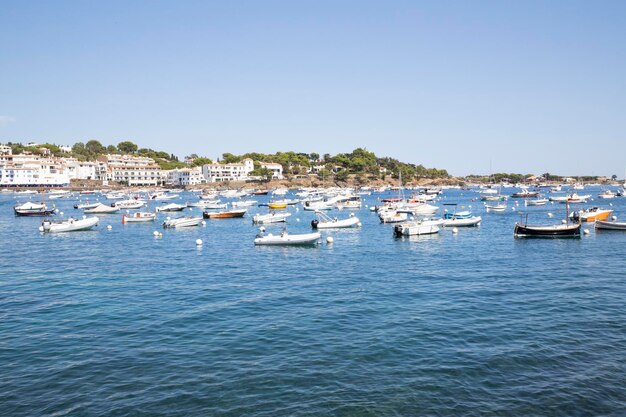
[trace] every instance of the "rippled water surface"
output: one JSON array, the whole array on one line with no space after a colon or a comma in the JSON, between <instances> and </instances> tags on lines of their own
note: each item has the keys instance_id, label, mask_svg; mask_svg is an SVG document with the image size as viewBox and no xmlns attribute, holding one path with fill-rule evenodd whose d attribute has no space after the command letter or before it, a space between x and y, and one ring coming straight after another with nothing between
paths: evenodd
<instances>
[{"instance_id":1,"label":"rippled water surface","mask_svg":"<svg viewBox=\"0 0 626 417\"><path fill-rule=\"evenodd\" d=\"M382 225L366 207L356 213L363 223L362 229L326 232L335 242L314 247L255 247L250 215L267 209L253 207L245 219L207 220L207 226L183 230L163 230L162 238L152 237L161 223L121 225L120 215L104 216L95 231L43 236L37 230L42 219L13 217L14 194L0 194L0 414L10 416L412 416L565 416L626 415L626 232L593 232L576 240L522 240L512 238L517 212L485 213L475 192L448 190L439 202L459 202L483 217L483 226L419 238L393 239L390 225ZM309 232L313 213L291 210L290 233ZM550 205L541 209L556 215L536 214L539 222L552 223L563 217L564 205ZM626 198L591 202L613 208L621 220L626 222ZM65 217L76 213L70 200L55 200ZM374 205L379 195L365 196L365 204ZM268 226L268 230L278 234L282 226ZM348 211L335 211L331 215L346 216ZM196 247L198 237L205 243Z\"/></svg>"}]
</instances>

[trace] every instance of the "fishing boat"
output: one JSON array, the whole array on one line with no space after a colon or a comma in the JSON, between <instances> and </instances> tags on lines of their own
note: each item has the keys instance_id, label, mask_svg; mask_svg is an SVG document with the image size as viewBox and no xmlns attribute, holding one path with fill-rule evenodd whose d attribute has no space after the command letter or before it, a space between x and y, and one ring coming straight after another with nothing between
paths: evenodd
<instances>
[{"instance_id":1,"label":"fishing boat","mask_svg":"<svg viewBox=\"0 0 626 417\"><path fill-rule=\"evenodd\" d=\"M396 237L407 236L426 235L438 233L442 224L442 220L421 220L409 222L401 223L394 226L393 230Z\"/></svg>"},{"instance_id":2,"label":"fishing boat","mask_svg":"<svg viewBox=\"0 0 626 417\"><path fill-rule=\"evenodd\" d=\"M358 196L351 196L346 199L341 201L338 201L335 205L336 208L341 210L342 209L360 209L362 206L362 199Z\"/></svg>"},{"instance_id":3,"label":"fishing boat","mask_svg":"<svg viewBox=\"0 0 626 417\"><path fill-rule=\"evenodd\" d=\"M570 216L574 221L592 222L600 220L606 220L613 211L609 209L602 209L598 207L593 207L588 209L576 211L571 213Z\"/></svg>"},{"instance_id":4,"label":"fishing boat","mask_svg":"<svg viewBox=\"0 0 626 417\"><path fill-rule=\"evenodd\" d=\"M46 216L54 214L54 208L48 208L43 201L40 203L27 202L25 203L14 207L14 212L16 216Z\"/></svg>"},{"instance_id":5,"label":"fishing boat","mask_svg":"<svg viewBox=\"0 0 626 417\"><path fill-rule=\"evenodd\" d=\"M348 228L360 226L360 220L352 212L349 217L345 219L331 218L324 213L319 211L315 213L319 218L311 221L311 225L313 229L325 229L344 228Z\"/></svg>"},{"instance_id":6,"label":"fishing boat","mask_svg":"<svg viewBox=\"0 0 626 417\"><path fill-rule=\"evenodd\" d=\"M156 214L148 212L137 212L128 215L124 214L122 217L122 222L123 224L127 223L150 222L154 221L156 218Z\"/></svg>"},{"instance_id":7,"label":"fishing boat","mask_svg":"<svg viewBox=\"0 0 626 417\"><path fill-rule=\"evenodd\" d=\"M152 200L157 201L166 201L173 200L179 198L179 194L171 194L164 192L158 192L154 194L153 194L151 198Z\"/></svg>"},{"instance_id":8,"label":"fishing boat","mask_svg":"<svg viewBox=\"0 0 626 417\"><path fill-rule=\"evenodd\" d=\"M580 236L581 222L571 223L570 224L569 219L568 205L566 203L566 218L561 224L547 225L534 225L528 224L528 213L520 213L520 221L515 224L514 231L514 237L519 238L531 237L544 238L571 238L569 237L579 238Z\"/></svg>"},{"instance_id":9,"label":"fishing boat","mask_svg":"<svg viewBox=\"0 0 626 417\"><path fill-rule=\"evenodd\" d=\"M285 222L287 218L291 216L291 213L285 212L275 213L277 212L272 212L267 214L258 214L254 215L252 219L254 224L267 224Z\"/></svg>"},{"instance_id":10,"label":"fishing boat","mask_svg":"<svg viewBox=\"0 0 626 417\"><path fill-rule=\"evenodd\" d=\"M171 203L156 208L156 211L161 212L176 212L184 210L187 206L185 205L175 203Z\"/></svg>"},{"instance_id":11,"label":"fishing boat","mask_svg":"<svg viewBox=\"0 0 626 417\"><path fill-rule=\"evenodd\" d=\"M245 209L241 209L237 210L233 210L216 212L203 212L203 217L209 219L218 219L235 218L242 217L246 214L247 210Z\"/></svg>"},{"instance_id":12,"label":"fishing boat","mask_svg":"<svg viewBox=\"0 0 626 417\"><path fill-rule=\"evenodd\" d=\"M99 217L93 216L95 217L89 217L82 219L75 219L71 218L67 220L55 222L51 221L48 219L44 220L39 228L40 231L46 233L54 233L78 231L84 230L88 230L92 228L97 225L99 221Z\"/></svg>"},{"instance_id":13,"label":"fishing boat","mask_svg":"<svg viewBox=\"0 0 626 417\"><path fill-rule=\"evenodd\" d=\"M163 223L163 228L174 228L191 227L200 225L203 219L200 217L183 216L179 217L170 219L166 219Z\"/></svg>"},{"instance_id":14,"label":"fishing boat","mask_svg":"<svg viewBox=\"0 0 626 417\"><path fill-rule=\"evenodd\" d=\"M626 231L626 222L623 222L609 221L600 220L595 222L595 229L604 230L617 230Z\"/></svg>"},{"instance_id":15,"label":"fishing boat","mask_svg":"<svg viewBox=\"0 0 626 417\"><path fill-rule=\"evenodd\" d=\"M120 211L120 207L113 207L100 203L98 203L98 205L94 207L87 209L83 210L85 214L111 214L116 213Z\"/></svg>"},{"instance_id":16,"label":"fishing boat","mask_svg":"<svg viewBox=\"0 0 626 417\"><path fill-rule=\"evenodd\" d=\"M487 212L503 212L506 210L507 206L506 204L502 204L490 205L485 204L485 208Z\"/></svg>"},{"instance_id":17,"label":"fishing boat","mask_svg":"<svg viewBox=\"0 0 626 417\"><path fill-rule=\"evenodd\" d=\"M580 237L580 232L581 224L567 224L545 225L530 225L526 223L515 223L514 236L517 237L533 237L556 238Z\"/></svg>"},{"instance_id":18,"label":"fishing boat","mask_svg":"<svg viewBox=\"0 0 626 417\"><path fill-rule=\"evenodd\" d=\"M274 235L270 233L266 235L262 232L258 234L254 241L254 245L283 246L313 245L316 245L321 236L320 232L309 233L305 234L290 234L285 230L279 235Z\"/></svg>"},{"instance_id":19,"label":"fishing boat","mask_svg":"<svg viewBox=\"0 0 626 417\"><path fill-rule=\"evenodd\" d=\"M269 192L269 190L256 190L251 193L254 195L267 195Z\"/></svg>"}]
</instances>

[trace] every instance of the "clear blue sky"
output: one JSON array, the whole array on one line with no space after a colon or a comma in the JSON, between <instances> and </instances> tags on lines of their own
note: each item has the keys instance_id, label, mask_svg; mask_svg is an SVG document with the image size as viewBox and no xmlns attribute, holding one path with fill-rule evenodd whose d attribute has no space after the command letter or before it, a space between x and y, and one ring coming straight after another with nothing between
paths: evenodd
<instances>
[{"instance_id":1,"label":"clear blue sky","mask_svg":"<svg viewBox=\"0 0 626 417\"><path fill-rule=\"evenodd\" d=\"M168 151L181 156L194 152L214 158L224 153L289 151L336 154L364 146L377 154L448 170L451 174L489 173L490 160L493 172L616 175L623 178L626 162L626 1L251 1L12 1L4 1L0 10L0 141L49 141L65 145L96 138L106 145L129 139L141 146Z\"/></svg>"}]
</instances>

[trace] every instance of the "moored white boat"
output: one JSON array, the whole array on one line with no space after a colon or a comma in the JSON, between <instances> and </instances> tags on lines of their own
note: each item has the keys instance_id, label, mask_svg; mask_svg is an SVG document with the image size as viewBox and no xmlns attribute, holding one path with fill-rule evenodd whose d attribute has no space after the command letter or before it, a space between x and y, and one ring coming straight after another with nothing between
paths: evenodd
<instances>
[{"instance_id":1,"label":"moored white boat","mask_svg":"<svg viewBox=\"0 0 626 417\"><path fill-rule=\"evenodd\" d=\"M325 214L321 212L316 212L318 219L312 220L311 225L313 229L325 229L344 228L348 228L360 226L360 221L352 212L349 217L345 219L331 218Z\"/></svg>"},{"instance_id":2,"label":"moored white boat","mask_svg":"<svg viewBox=\"0 0 626 417\"><path fill-rule=\"evenodd\" d=\"M87 209L84 210L84 213L89 214L111 214L119 212L119 207L113 207L100 203L98 203L98 205L94 207Z\"/></svg>"},{"instance_id":3,"label":"moored white boat","mask_svg":"<svg viewBox=\"0 0 626 417\"><path fill-rule=\"evenodd\" d=\"M122 223L129 223L148 222L153 222L156 218L156 214L148 212L136 212L128 215L124 214L122 217Z\"/></svg>"},{"instance_id":4,"label":"moored white boat","mask_svg":"<svg viewBox=\"0 0 626 417\"><path fill-rule=\"evenodd\" d=\"M401 223L394 226L394 235L398 237L403 236L408 236L425 235L438 233L442 224L442 220L420 220L409 222Z\"/></svg>"},{"instance_id":5,"label":"moored white boat","mask_svg":"<svg viewBox=\"0 0 626 417\"><path fill-rule=\"evenodd\" d=\"M606 230L617 230L626 231L626 222L607 221L599 220L595 222L595 229Z\"/></svg>"},{"instance_id":6,"label":"moored white boat","mask_svg":"<svg viewBox=\"0 0 626 417\"><path fill-rule=\"evenodd\" d=\"M320 232L309 233L305 234L290 234L284 231L279 235L270 234L266 235L260 234L255 238L254 243L255 245L282 246L309 245L316 244L321 236Z\"/></svg>"},{"instance_id":7,"label":"moored white boat","mask_svg":"<svg viewBox=\"0 0 626 417\"><path fill-rule=\"evenodd\" d=\"M200 217L183 216L176 218L168 219L163 222L163 228L170 228L191 227L200 225L203 219Z\"/></svg>"},{"instance_id":8,"label":"moored white boat","mask_svg":"<svg viewBox=\"0 0 626 417\"><path fill-rule=\"evenodd\" d=\"M470 227L479 226L482 220L481 216L473 216L469 217L456 218L456 217L443 220L443 227Z\"/></svg>"},{"instance_id":9,"label":"moored white boat","mask_svg":"<svg viewBox=\"0 0 626 417\"><path fill-rule=\"evenodd\" d=\"M485 207L487 212L504 212L508 206L505 204L487 205L486 203Z\"/></svg>"},{"instance_id":10,"label":"moored white boat","mask_svg":"<svg viewBox=\"0 0 626 417\"><path fill-rule=\"evenodd\" d=\"M41 202L41 203L26 202L26 203L14 207L14 212L16 216L45 216L49 215L54 214L54 208L48 208L45 203Z\"/></svg>"},{"instance_id":11,"label":"moored white boat","mask_svg":"<svg viewBox=\"0 0 626 417\"><path fill-rule=\"evenodd\" d=\"M75 219L71 218L68 220L53 222L47 219L43 221L39 229L41 232L48 233L54 233L78 231L84 230L88 230L96 226L99 221L99 217L93 216L95 217L89 217L82 219Z\"/></svg>"},{"instance_id":12,"label":"moored white boat","mask_svg":"<svg viewBox=\"0 0 626 417\"><path fill-rule=\"evenodd\" d=\"M161 212L170 212L181 211L187 207L186 205L183 205L175 203L171 203L156 208L156 211Z\"/></svg>"},{"instance_id":13,"label":"moored white boat","mask_svg":"<svg viewBox=\"0 0 626 417\"><path fill-rule=\"evenodd\" d=\"M547 204L549 200L544 198L540 198L536 199L529 199L524 201L525 206L542 206Z\"/></svg>"},{"instance_id":14,"label":"moored white boat","mask_svg":"<svg viewBox=\"0 0 626 417\"><path fill-rule=\"evenodd\" d=\"M269 224L274 223L285 222L287 218L291 216L291 213L285 212L274 212L266 214L256 214L253 218L253 223L258 224Z\"/></svg>"}]
</instances>

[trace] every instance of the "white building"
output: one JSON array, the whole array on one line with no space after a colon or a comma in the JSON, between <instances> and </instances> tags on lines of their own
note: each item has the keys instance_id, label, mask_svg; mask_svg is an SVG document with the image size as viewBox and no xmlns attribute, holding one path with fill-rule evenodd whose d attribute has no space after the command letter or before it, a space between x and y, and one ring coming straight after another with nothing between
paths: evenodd
<instances>
[{"instance_id":1,"label":"white building","mask_svg":"<svg viewBox=\"0 0 626 417\"><path fill-rule=\"evenodd\" d=\"M281 164L275 163L261 163L261 168L265 168L270 170L271 172L272 170L272 179L276 179L281 180L284 178L283 175L283 168Z\"/></svg>"},{"instance_id":2,"label":"white building","mask_svg":"<svg viewBox=\"0 0 626 417\"><path fill-rule=\"evenodd\" d=\"M62 158L42 158L37 155L23 154L13 155L4 153L0 157L0 186L66 186L70 184L70 179Z\"/></svg>"},{"instance_id":3,"label":"white building","mask_svg":"<svg viewBox=\"0 0 626 417\"><path fill-rule=\"evenodd\" d=\"M203 175L207 182L239 181L245 181L248 177L249 173L254 170L254 164L252 159L246 158L241 163L223 164L216 163L203 165L202 170Z\"/></svg>"},{"instance_id":4,"label":"white building","mask_svg":"<svg viewBox=\"0 0 626 417\"><path fill-rule=\"evenodd\" d=\"M195 168L186 168L178 169L167 171L167 179L166 183L170 185L180 186L184 186L201 184L207 182L200 167Z\"/></svg>"},{"instance_id":5,"label":"white building","mask_svg":"<svg viewBox=\"0 0 626 417\"><path fill-rule=\"evenodd\" d=\"M133 166L114 164L107 164L107 171L106 180L124 183L130 186L156 186L162 183L161 168L157 165L137 166Z\"/></svg>"},{"instance_id":6,"label":"white building","mask_svg":"<svg viewBox=\"0 0 626 417\"><path fill-rule=\"evenodd\" d=\"M100 175L101 170L100 168L102 164L97 162L79 161L73 158L65 158L65 166L68 171L68 175L70 179L87 180L93 180L100 179ZM106 173L106 167L105 170Z\"/></svg>"}]
</instances>

